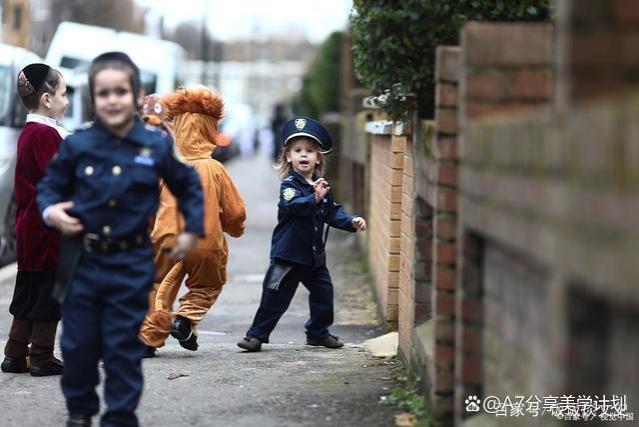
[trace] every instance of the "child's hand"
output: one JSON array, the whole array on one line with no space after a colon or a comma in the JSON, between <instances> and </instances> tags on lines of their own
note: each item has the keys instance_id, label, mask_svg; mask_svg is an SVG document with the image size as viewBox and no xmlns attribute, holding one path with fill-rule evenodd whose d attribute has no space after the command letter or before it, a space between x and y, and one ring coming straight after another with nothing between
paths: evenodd
<instances>
[{"instance_id":1,"label":"child's hand","mask_svg":"<svg viewBox=\"0 0 639 427\"><path fill-rule=\"evenodd\" d=\"M330 187L327 181L323 178L318 178L313 184L314 192L315 190L315 195L316 203L319 203L330 190Z\"/></svg>"},{"instance_id":2,"label":"child's hand","mask_svg":"<svg viewBox=\"0 0 639 427\"><path fill-rule=\"evenodd\" d=\"M62 233L66 235L77 235L83 231L83 225L79 219L68 215L66 211L73 209L74 204L71 200L66 202L62 202L51 206L48 211L46 219L48 223L58 229Z\"/></svg>"},{"instance_id":3,"label":"child's hand","mask_svg":"<svg viewBox=\"0 0 639 427\"><path fill-rule=\"evenodd\" d=\"M172 258L173 257L178 260L184 259L192 250L195 246L197 242L197 237L194 233L186 232L182 232L177 236L176 243L169 254Z\"/></svg>"},{"instance_id":4,"label":"child's hand","mask_svg":"<svg viewBox=\"0 0 639 427\"><path fill-rule=\"evenodd\" d=\"M352 224L355 229L361 231L366 231L367 226L366 225L366 221L361 217L357 217L352 220Z\"/></svg>"}]
</instances>

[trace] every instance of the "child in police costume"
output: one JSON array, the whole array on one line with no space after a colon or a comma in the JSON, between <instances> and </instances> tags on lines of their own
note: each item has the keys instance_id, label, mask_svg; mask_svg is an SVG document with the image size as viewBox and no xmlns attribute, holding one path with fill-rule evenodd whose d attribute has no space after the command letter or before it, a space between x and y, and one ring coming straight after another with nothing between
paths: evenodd
<instances>
[{"instance_id":1,"label":"child in police costume","mask_svg":"<svg viewBox=\"0 0 639 427\"><path fill-rule=\"evenodd\" d=\"M278 166L280 176L284 178L280 188L278 208L278 223L273 233L271 251L271 264L265 276L261 301L252 325L238 346L250 352L260 351L263 343L268 343L270 334L288 307L300 281L309 291L310 318L305 325L308 345L339 349L344 344L335 336L330 334L328 329L333 322L333 287L326 263L324 247L328 229L324 230L325 225L352 232L366 230L366 223L363 218L346 213L341 206L333 201L328 182L321 177L325 166L325 153L330 151L332 144L329 134L320 122L308 117L299 117L287 122L282 129L283 148Z\"/></svg>"},{"instance_id":2,"label":"child in police costume","mask_svg":"<svg viewBox=\"0 0 639 427\"><path fill-rule=\"evenodd\" d=\"M219 121L223 116L224 103L222 99L205 86L191 89L181 89L162 98L160 105L166 106L167 120L173 129L176 146L189 164L193 166L200 176L204 194L205 210L204 223L205 237L199 240L195 249L183 260L178 262L167 254L164 249L173 246L182 220L177 213L175 199L162 184L160 203L151 237L155 250L156 282L150 296L150 310L141 330L141 337L147 346L145 357L154 357L156 348L164 346L169 333L178 340L182 347L192 351L198 350L196 326L199 324L218 298L226 281L226 268L228 256L228 247L224 232L236 238L244 233L246 217L244 202L227 171L221 163L211 158L211 153L215 147ZM178 309L172 313L171 308L182 281L187 274L186 285L188 292L181 298Z\"/></svg>"},{"instance_id":3,"label":"child in police costume","mask_svg":"<svg viewBox=\"0 0 639 427\"><path fill-rule=\"evenodd\" d=\"M19 373L29 372L33 376L58 375L62 373L62 362L53 356L53 351L57 326L60 319L60 308L58 302L51 298L59 249L59 232L49 229L42 223L36 202L36 186L45 174L47 164L56 153L61 141L69 133L58 125L68 103L66 96L66 85L60 72L44 64L36 63L27 66L18 74L18 92L29 113L24 127L18 139L16 169L14 185L16 205L15 227L18 270L13 298L9 310L14 317L4 351L5 357L1 365L2 372Z\"/></svg>"},{"instance_id":4,"label":"child in police costume","mask_svg":"<svg viewBox=\"0 0 639 427\"><path fill-rule=\"evenodd\" d=\"M96 115L95 122L66 139L47 169L47 175L38 186L38 202L44 221L60 230L66 236L79 236L80 251L62 307L63 331L61 345L65 366L61 383L69 414L67 426L91 425L91 417L99 412L99 399L95 389L99 383L98 362L102 358L106 372L104 394L107 408L101 419L101 426L137 426L136 408L142 391L143 379L141 364L144 346L139 337L139 330L148 308L148 295L154 280L153 250L147 233L149 218L153 216L158 206L158 182L161 177L176 196L185 221L185 231L178 236L171 255L181 260L195 246L197 237L203 235L203 197L199 177L193 169L181 161L169 136L163 131L145 127L136 112L142 96L139 70L126 54L110 51L95 58L89 68L89 88Z\"/></svg>"}]
</instances>

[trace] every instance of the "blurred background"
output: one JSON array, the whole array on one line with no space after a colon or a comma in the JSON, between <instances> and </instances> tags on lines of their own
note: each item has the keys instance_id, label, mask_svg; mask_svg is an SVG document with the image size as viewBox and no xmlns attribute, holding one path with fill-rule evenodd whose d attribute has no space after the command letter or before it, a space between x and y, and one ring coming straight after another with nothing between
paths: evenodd
<instances>
[{"instance_id":1,"label":"blurred background","mask_svg":"<svg viewBox=\"0 0 639 427\"><path fill-rule=\"evenodd\" d=\"M316 115L337 109L340 59L341 30L346 26L352 1L335 0L319 2L283 0L276 3L254 0L235 2L212 0L189 0L178 2L163 0L2 0L0 4L2 18L0 43L29 50L51 65L62 70L71 89L70 97L72 104L66 113L64 125L72 129L91 117L86 90L86 68L91 59L105 50L124 50L141 67L146 93L168 93L181 84L188 85L202 84L213 88L223 96L227 105L227 117L222 123L222 130L231 136L234 143L223 156L250 153L261 146L266 151L272 151L272 121L275 115L287 117L294 113Z\"/></svg>"},{"instance_id":2,"label":"blurred background","mask_svg":"<svg viewBox=\"0 0 639 427\"><path fill-rule=\"evenodd\" d=\"M15 167L15 143L27 114L17 94L15 79L20 69L32 62L44 62L63 72L67 85L69 102L62 125L71 131L92 119L93 112L88 91L87 72L90 61L100 53L116 50L125 51L140 68L145 93L167 94L181 86L207 85L224 97L226 116L220 123L221 136L232 144L214 149L213 157L223 162L242 155L250 156L259 152L275 161L279 148L274 142L282 124L296 113L336 119L338 110L343 28L347 26L352 0L328 0L320 2L308 0L268 2L249 0L238 2L214 0L186 0L178 2L163 0L0 0L0 266L12 262L15 257L13 182Z\"/></svg>"}]
</instances>

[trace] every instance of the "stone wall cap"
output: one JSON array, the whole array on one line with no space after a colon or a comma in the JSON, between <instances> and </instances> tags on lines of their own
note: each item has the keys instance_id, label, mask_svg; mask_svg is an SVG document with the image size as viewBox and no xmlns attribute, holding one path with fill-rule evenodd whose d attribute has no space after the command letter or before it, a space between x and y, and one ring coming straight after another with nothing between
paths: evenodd
<instances>
[{"instance_id":1,"label":"stone wall cap","mask_svg":"<svg viewBox=\"0 0 639 427\"><path fill-rule=\"evenodd\" d=\"M393 121L389 120L381 120L377 121L370 121L365 124L365 130L367 133L379 135L391 135L392 131Z\"/></svg>"}]
</instances>

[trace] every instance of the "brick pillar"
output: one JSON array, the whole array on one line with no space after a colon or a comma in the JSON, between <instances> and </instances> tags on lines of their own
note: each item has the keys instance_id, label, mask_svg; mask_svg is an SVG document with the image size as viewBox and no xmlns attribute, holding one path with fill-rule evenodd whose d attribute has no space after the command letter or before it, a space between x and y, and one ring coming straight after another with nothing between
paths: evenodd
<instances>
[{"instance_id":1,"label":"brick pillar","mask_svg":"<svg viewBox=\"0 0 639 427\"><path fill-rule=\"evenodd\" d=\"M455 382L454 414L455 420L455 425L459 425L466 415L464 401L468 395L482 396L481 382L482 360L482 302L483 285L482 280L483 270L482 266L483 250L481 238L466 231L461 237L460 253L458 265L460 273L460 278L458 282L456 300L456 311L458 315L456 319Z\"/></svg>"},{"instance_id":2,"label":"brick pillar","mask_svg":"<svg viewBox=\"0 0 639 427\"><path fill-rule=\"evenodd\" d=\"M639 3L634 0L562 0L557 3L557 48L556 55L558 68L557 91L557 106L561 109L572 103L607 95L624 93L630 85L639 84L639 55L637 55L637 39L639 35Z\"/></svg>"},{"instance_id":3,"label":"brick pillar","mask_svg":"<svg viewBox=\"0 0 639 427\"><path fill-rule=\"evenodd\" d=\"M428 169L429 186L433 194L431 198L433 202L432 281L432 296L434 316L434 352L433 365L430 370L433 374L430 398L437 421L446 424L451 424L453 416L454 373L454 357L455 339L454 335L455 313L456 249L458 151L457 146L458 124L458 88L461 52L459 47L438 47L436 54L436 72L435 126L436 130L432 162Z\"/></svg>"},{"instance_id":4,"label":"brick pillar","mask_svg":"<svg viewBox=\"0 0 639 427\"><path fill-rule=\"evenodd\" d=\"M553 95L554 54L552 25L544 24L492 24L471 22L462 29L462 43L459 112L460 134L460 155L459 176L464 177L465 172L484 167L479 160L470 156L475 145L489 142L478 139L467 140L466 127L470 122L496 115L509 115L550 109ZM456 425L469 414L465 413L464 400L468 395L475 394L481 398L482 378L485 368L482 357L483 289L483 240L478 233L482 230L473 230L465 225L474 214L471 192L461 185L457 235L460 239L458 243L456 297L455 308L458 315L455 319L455 382L454 415ZM511 144L517 144L517 140L513 139Z\"/></svg>"},{"instance_id":5,"label":"brick pillar","mask_svg":"<svg viewBox=\"0 0 639 427\"><path fill-rule=\"evenodd\" d=\"M399 350L404 360L410 361L411 350L413 339L413 331L415 320L415 308L414 303L415 299L414 272L415 242L415 220L414 213L415 207L414 160L412 143L406 143L405 147L403 165L400 240L400 265L398 307Z\"/></svg>"},{"instance_id":6,"label":"brick pillar","mask_svg":"<svg viewBox=\"0 0 639 427\"><path fill-rule=\"evenodd\" d=\"M387 327L391 330L396 330L398 326L398 302L400 267L400 247L404 150L408 140L406 135L374 134L372 138L371 161L370 214L369 264L375 281L378 298Z\"/></svg>"}]
</instances>

